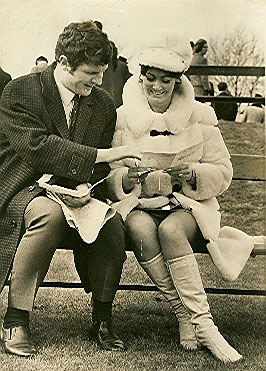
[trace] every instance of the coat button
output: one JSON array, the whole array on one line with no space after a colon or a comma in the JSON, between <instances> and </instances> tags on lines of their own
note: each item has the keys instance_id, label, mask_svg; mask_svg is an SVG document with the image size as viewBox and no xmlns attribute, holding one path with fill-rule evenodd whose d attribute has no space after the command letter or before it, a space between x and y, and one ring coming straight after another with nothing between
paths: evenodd
<instances>
[{"instance_id":1,"label":"coat button","mask_svg":"<svg viewBox=\"0 0 266 371\"><path fill-rule=\"evenodd\" d=\"M72 169L72 171L71 171L73 175L76 175L77 172L76 169Z\"/></svg>"},{"instance_id":2,"label":"coat button","mask_svg":"<svg viewBox=\"0 0 266 371\"><path fill-rule=\"evenodd\" d=\"M13 219L11 223L14 228L17 228L17 222L14 220Z\"/></svg>"},{"instance_id":3,"label":"coat button","mask_svg":"<svg viewBox=\"0 0 266 371\"><path fill-rule=\"evenodd\" d=\"M32 185L28 187L28 191L31 192L36 188L34 187L36 186Z\"/></svg>"}]
</instances>

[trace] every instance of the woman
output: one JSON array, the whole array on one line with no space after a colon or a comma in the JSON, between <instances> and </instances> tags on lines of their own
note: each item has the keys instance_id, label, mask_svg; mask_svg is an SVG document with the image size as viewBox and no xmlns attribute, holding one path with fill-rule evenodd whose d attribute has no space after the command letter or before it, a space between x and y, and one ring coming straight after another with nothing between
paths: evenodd
<instances>
[{"instance_id":1,"label":"woman","mask_svg":"<svg viewBox=\"0 0 266 371\"><path fill-rule=\"evenodd\" d=\"M246 261L253 247L253 241L246 234L228 227L219 234L220 224L219 206L215 196L219 195L227 189L232 177L232 168L229 155L218 128L213 127L218 123L212 108L194 100L193 87L183 73L189 66L191 58L191 48L189 42L182 36L172 31L163 31L152 43L141 51L139 61L141 68L140 77L131 77L125 86L123 98L123 106L118 109L118 120L113 142L114 147L127 144L135 146L142 152L159 152L186 153L186 160L169 169L157 170L135 166L134 161L130 159L111 164L112 170L109 180L109 187L114 206L123 215L126 227L132 241L134 252L141 266L173 307L179 322L180 342L185 349L196 349L199 342L206 346L216 357L225 362L235 362L243 357L228 344L214 325L196 261L193 252L206 251L206 244L214 261L226 278L234 278L244 266L245 262L238 268L230 266L221 247L229 236L237 252L236 239L241 240L241 257L246 256Z\"/></svg>"},{"instance_id":2,"label":"woman","mask_svg":"<svg viewBox=\"0 0 266 371\"><path fill-rule=\"evenodd\" d=\"M211 91L211 87L208 80L208 75L192 75L189 77L194 89L195 95L198 96L208 95ZM191 61L191 65L207 65L207 59L204 57L207 52L208 48L207 41L203 39L199 39L195 44L193 50L193 57Z\"/></svg>"}]
</instances>

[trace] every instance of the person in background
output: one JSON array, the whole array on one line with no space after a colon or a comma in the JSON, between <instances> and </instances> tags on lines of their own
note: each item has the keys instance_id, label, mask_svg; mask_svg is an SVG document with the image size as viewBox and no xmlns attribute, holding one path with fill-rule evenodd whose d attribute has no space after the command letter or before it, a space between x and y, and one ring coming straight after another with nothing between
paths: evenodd
<instances>
[{"instance_id":1,"label":"person in background","mask_svg":"<svg viewBox=\"0 0 266 371\"><path fill-rule=\"evenodd\" d=\"M241 118L240 122L255 123L261 123L265 122L265 108L262 104L258 103L253 103L252 105L248 105L245 109ZM256 95L255 93L255 97L262 98L262 95L257 93Z\"/></svg>"},{"instance_id":2,"label":"person in background","mask_svg":"<svg viewBox=\"0 0 266 371\"><path fill-rule=\"evenodd\" d=\"M89 339L94 340L103 350L124 351L126 348L122 340L114 333L112 325L112 304L118 287L125 258L125 243L124 228L120 215L116 214L103 225L95 241L89 244L85 243L78 232L67 223L60 204L48 197L46 191L38 185L37 180L45 174L52 174L57 184L69 188L74 188L89 183L93 185L107 176L110 170L109 162L126 157L141 158L140 152L128 146L111 149L111 144L116 122L116 110L110 95L96 85L101 85L103 74L107 67L112 55L112 46L106 34L99 30L93 21L71 23L60 33L55 50L55 61L42 72L37 74L29 74L13 80L5 88L2 96L0 108L0 251L1 256L0 273L0 291L4 286L11 271L8 306L0 333L5 351L20 356L33 356L36 350L30 334L29 315L33 308L38 289L45 277L56 248L63 245L74 248L75 264L86 292L92 292L92 320L88 333ZM70 207L79 209L90 201L90 193L82 197L62 196L62 200ZM95 188L93 198L103 201L107 200L106 183L101 183ZM94 220L88 220L88 229L94 226Z\"/></svg>"},{"instance_id":3,"label":"person in background","mask_svg":"<svg viewBox=\"0 0 266 371\"><path fill-rule=\"evenodd\" d=\"M200 96L209 95L211 88L209 82L208 75L189 75L189 77L190 81L193 86L195 94L195 96ZM205 56L208 50L208 48L207 41L203 39L199 39L195 44L193 50L193 55L190 66L199 65L208 65L207 60Z\"/></svg>"},{"instance_id":4,"label":"person in background","mask_svg":"<svg viewBox=\"0 0 266 371\"><path fill-rule=\"evenodd\" d=\"M188 38L174 30L161 30L151 36L141 51L138 60L141 70L128 80L124 88L123 97L123 104L117 111L118 116L116 128L112 144L114 148L125 144L133 146L150 156L155 155L144 168L141 162L136 164L131 158L110 164L112 169L108 182L113 207L119 211L123 217L131 246L139 263L173 308L179 323L180 345L186 349L195 350L199 343L208 348L216 358L224 362L235 362L243 357L225 340L214 324L194 252L209 252L216 266L226 279L236 279L248 258L254 246L254 240L245 233L230 227L220 228L220 218L219 207L216 197L222 194L229 187L232 177L232 167L229 154L217 125L217 120L212 107L195 101L193 87L184 74L188 68L192 57L191 47ZM170 152L175 156L179 154L181 159L172 165L161 163ZM236 268L242 260L241 269Z\"/></svg>"},{"instance_id":5,"label":"person in background","mask_svg":"<svg viewBox=\"0 0 266 371\"><path fill-rule=\"evenodd\" d=\"M132 75L129 71L126 58L119 56L118 60L117 61L117 67L115 71L114 78L114 100L116 108L119 108L122 104L122 95L124 86L126 82Z\"/></svg>"},{"instance_id":6,"label":"person in background","mask_svg":"<svg viewBox=\"0 0 266 371\"><path fill-rule=\"evenodd\" d=\"M115 72L117 68L118 63L117 60L117 49L115 43L112 41L110 41L112 46L112 57L110 62L109 62L107 70L104 73L101 87L109 93L114 100L115 94ZM95 21L95 23L100 30L102 30L103 26L101 22L99 21Z\"/></svg>"},{"instance_id":7,"label":"person in background","mask_svg":"<svg viewBox=\"0 0 266 371\"><path fill-rule=\"evenodd\" d=\"M235 121L238 109L237 103L233 102L221 102L217 101L219 102L213 102L213 104L212 105L215 111L218 120L222 119L228 121ZM232 96L228 90L227 84L224 82L220 82L218 85L218 89L220 93L219 92L218 97L220 96L224 96L228 97Z\"/></svg>"},{"instance_id":8,"label":"person in background","mask_svg":"<svg viewBox=\"0 0 266 371\"><path fill-rule=\"evenodd\" d=\"M6 72L0 67L0 98L1 96L5 86L12 80L12 78L10 74Z\"/></svg>"},{"instance_id":9,"label":"person in background","mask_svg":"<svg viewBox=\"0 0 266 371\"><path fill-rule=\"evenodd\" d=\"M44 71L48 66L48 60L47 58L43 56L39 56L36 60L35 64L37 64L31 69L31 73L36 73Z\"/></svg>"}]
</instances>

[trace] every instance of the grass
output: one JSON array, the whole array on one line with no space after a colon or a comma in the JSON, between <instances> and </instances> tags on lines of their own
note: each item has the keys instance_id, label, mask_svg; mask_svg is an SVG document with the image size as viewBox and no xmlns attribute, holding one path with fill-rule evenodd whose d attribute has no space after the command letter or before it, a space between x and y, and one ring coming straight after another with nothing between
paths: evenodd
<instances>
[{"instance_id":1,"label":"grass","mask_svg":"<svg viewBox=\"0 0 266 371\"><path fill-rule=\"evenodd\" d=\"M128 351L122 354L103 352L87 340L87 330L91 312L90 295L86 295L82 289L51 289L41 288L36 300L36 306L31 316L32 333L38 349L38 356L26 360L0 352L0 370L11 371L15 370L32 371L65 371L87 370L108 371L133 371L138 370L159 371L178 370L182 371L203 370L250 370L258 371L266 369L265 354L265 301L264 297L221 295L208 295L209 301L215 321L226 338L245 357L239 364L225 365L214 359L205 348L195 352L186 352L178 347L178 330L177 322L168 304L155 292L118 291L114 307L114 324L122 338L129 346ZM229 189L219 200L222 210L222 224L235 226L250 234L263 234L265 228L263 216L264 196L264 185L260 182L248 182L234 181ZM208 256L197 255L197 258L205 287L265 289L265 257L250 259L237 280L233 282L224 282ZM220 122L219 125L231 153L264 154L264 128L229 122ZM48 273L47 280L79 281L73 265L73 257L71 251L57 251ZM125 264L121 283L135 283L146 284L150 282L136 261L132 253L128 253L128 258ZM0 305L0 312L3 317L7 302L7 288L5 288Z\"/></svg>"}]
</instances>

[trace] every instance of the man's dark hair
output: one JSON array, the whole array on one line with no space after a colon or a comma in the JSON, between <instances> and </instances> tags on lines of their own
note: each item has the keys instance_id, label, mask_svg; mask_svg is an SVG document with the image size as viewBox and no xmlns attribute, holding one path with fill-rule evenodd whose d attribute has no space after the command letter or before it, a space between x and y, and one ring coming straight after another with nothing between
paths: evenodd
<instances>
[{"instance_id":1,"label":"man's dark hair","mask_svg":"<svg viewBox=\"0 0 266 371\"><path fill-rule=\"evenodd\" d=\"M65 27L63 31L59 36L55 50L55 58L58 63L61 55L64 55L67 59L73 71L81 64L104 65L108 64L110 62L112 55L112 46L106 34L100 30L92 20L79 23L72 23Z\"/></svg>"},{"instance_id":2,"label":"man's dark hair","mask_svg":"<svg viewBox=\"0 0 266 371\"><path fill-rule=\"evenodd\" d=\"M47 58L43 56L39 56L36 60L35 64L36 63L37 66L38 62L39 62L43 61L47 63L48 63L48 59Z\"/></svg>"},{"instance_id":3,"label":"man's dark hair","mask_svg":"<svg viewBox=\"0 0 266 371\"><path fill-rule=\"evenodd\" d=\"M223 91L227 89L227 84L224 82L220 82L218 85L218 89L219 91Z\"/></svg>"}]
</instances>

